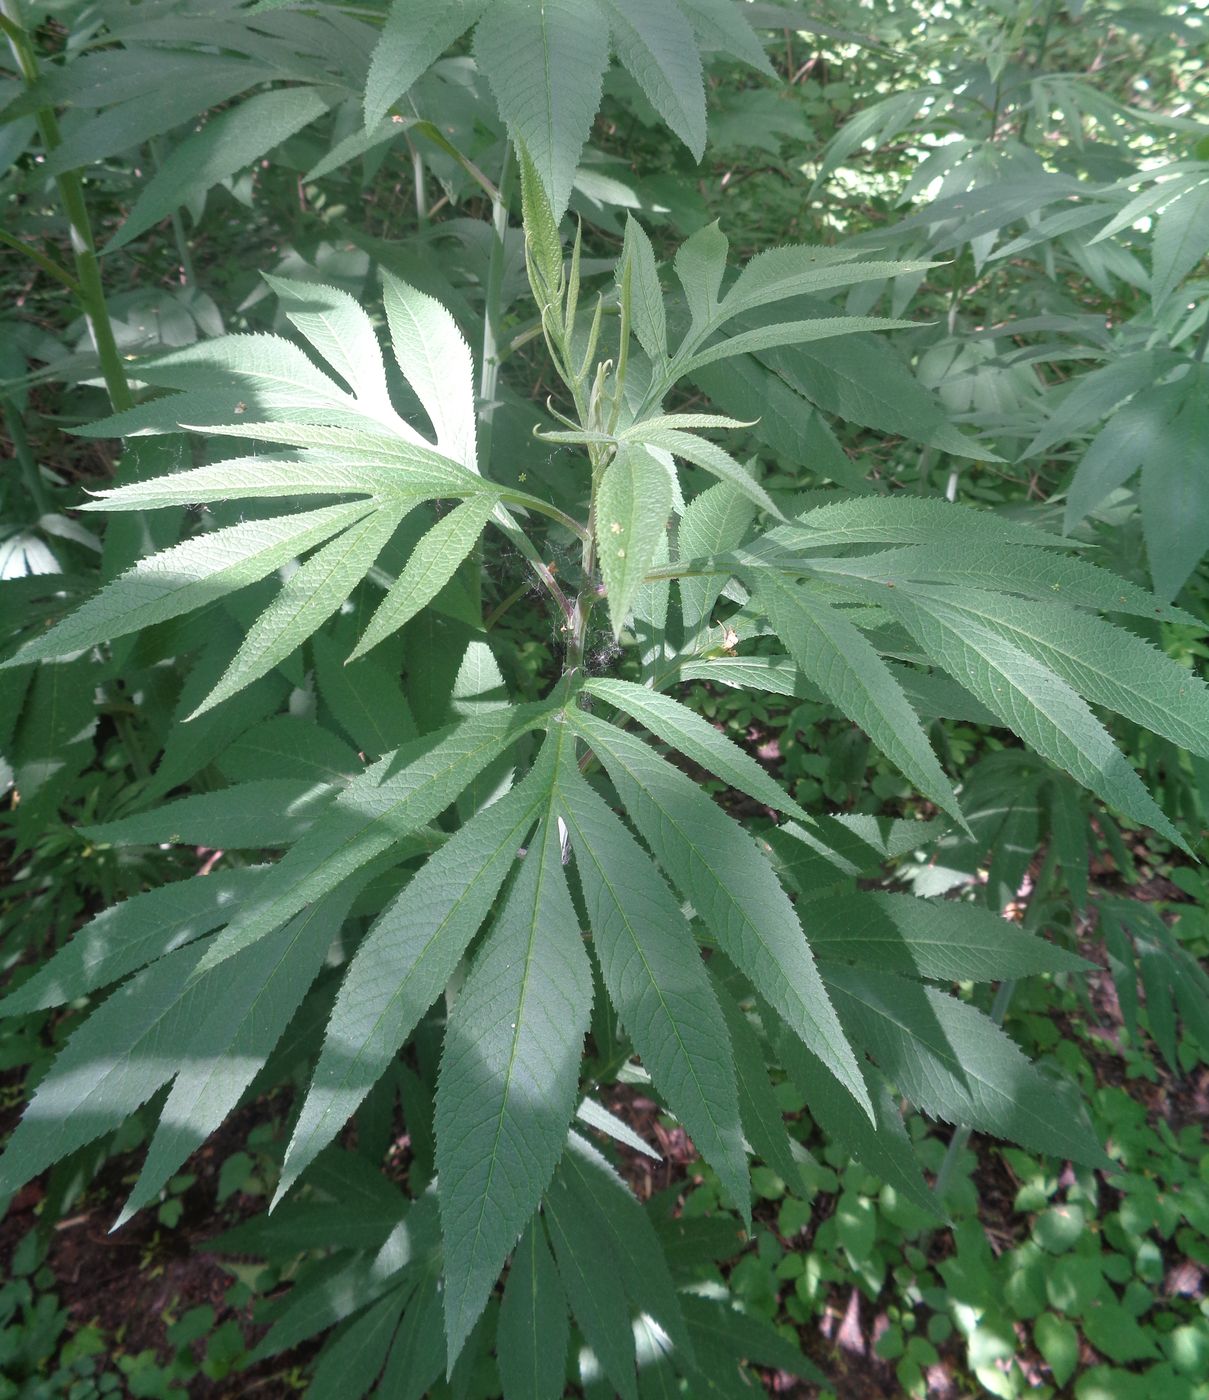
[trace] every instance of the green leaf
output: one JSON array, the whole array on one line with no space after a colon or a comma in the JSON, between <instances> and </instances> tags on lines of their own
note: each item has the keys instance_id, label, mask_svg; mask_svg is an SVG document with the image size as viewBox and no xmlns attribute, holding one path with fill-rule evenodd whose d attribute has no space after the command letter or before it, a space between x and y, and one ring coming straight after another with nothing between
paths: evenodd
<instances>
[{"instance_id":1,"label":"green leaf","mask_svg":"<svg viewBox=\"0 0 1209 1400\"><path fill-rule=\"evenodd\" d=\"M380 507L322 547L288 578L273 601L255 620L225 674L191 718L205 712L278 666L348 599L349 595L371 567L401 521L404 511L399 508ZM465 510L472 502L458 508Z\"/></svg>"},{"instance_id":2,"label":"green leaf","mask_svg":"<svg viewBox=\"0 0 1209 1400\"><path fill-rule=\"evenodd\" d=\"M730 243L716 221L701 228L679 247L674 258L674 269L684 291L691 317L690 337L699 338L705 334L716 313Z\"/></svg>"},{"instance_id":3,"label":"green leaf","mask_svg":"<svg viewBox=\"0 0 1209 1400\"><path fill-rule=\"evenodd\" d=\"M596 501L596 536L600 566L614 635L619 635L629 616L634 598L654 560L659 544L664 536L672 504L672 484L666 470L644 448L623 444L601 478Z\"/></svg>"},{"instance_id":4,"label":"green leaf","mask_svg":"<svg viewBox=\"0 0 1209 1400\"><path fill-rule=\"evenodd\" d=\"M283 846L297 840L331 802L336 792L330 784L303 777L253 779L218 791L188 795L148 812L82 829L90 841L114 846L180 844L222 849L254 849Z\"/></svg>"},{"instance_id":5,"label":"green leaf","mask_svg":"<svg viewBox=\"0 0 1209 1400\"><path fill-rule=\"evenodd\" d=\"M202 945L191 944L166 955L119 988L73 1033L35 1092L0 1159L0 1196L5 1197L57 1160L119 1126L173 1076L194 1025L213 1002L215 983L184 985L202 956Z\"/></svg>"},{"instance_id":6,"label":"green leaf","mask_svg":"<svg viewBox=\"0 0 1209 1400\"><path fill-rule=\"evenodd\" d=\"M1209 368L1199 365L1179 414L1173 421L1163 443L1163 450L1145 464L1142 476L1141 507L1148 562L1156 593L1163 599L1172 599L1188 580L1204 554L1209 536L1209 488L1205 485L1209 466Z\"/></svg>"},{"instance_id":7,"label":"green leaf","mask_svg":"<svg viewBox=\"0 0 1209 1400\"><path fill-rule=\"evenodd\" d=\"M691 1358L692 1350L679 1300L663 1250L648 1215L608 1161L593 1147L572 1131L547 1195L547 1205L573 1214L582 1221L595 1222L597 1235L607 1242L607 1254L599 1263L617 1274L626 1293L639 1310L654 1318L668 1335L677 1351Z\"/></svg>"},{"instance_id":8,"label":"green leaf","mask_svg":"<svg viewBox=\"0 0 1209 1400\"><path fill-rule=\"evenodd\" d=\"M794 908L754 839L676 768L655 759L643 742L580 710L572 718L607 770L629 814L652 851L728 956L861 1105L871 1113L871 1104L857 1062L830 1004Z\"/></svg>"},{"instance_id":9,"label":"green leaf","mask_svg":"<svg viewBox=\"0 0 1209 1400\"><path fill-rule=\"evenodd\" d=\"M1189 624L1194 623L1190 614L1166 605L1152 593L1083 559L1016 544L969 543L959 540L944 545L910 546L844 559L810 559L810 567L824 574L849 575L896 586L903 582L921 582L1015 594L1048 602Z\"/></svg>"},{"instance_id":10,"label":"green leaf","mask_svg":"<svg viewBox=\"0 0 1209 1400\"><path fill-rule=\"evenodd\" d=\"M610 1242L596 1218L584 1215L560 1194L547 1198L543 1215L557 1262L559 1276L578 1326L614 1390L625 1400L639 1400L635 1374L635 1346L629 1305L616 1270L600 1266L610 1255Z\"/></svg>"},{"instance_id":11,"label":"green leaf","mask_svg":"<svg viewBox=\"0 0 1209 1400\"><path fill-rule=\"evenodd\" d=\"M284 677L268 677L248 687L240 696L192 725L184 722L216 682L230 653L230 645L220 631L202 661L191 670L183 686L173 713L173 724L164 742L164 750L152 778L141 794L141 802L155 802L223 757L234 742L281 706L290 689ZM240 772L242 778L260 777L307 776L294 768L284 772ZM326 781L339 781L340 773L314 774ZM355 754L353 767L344 769L344 774L356 770Z\"/></svg>"},{"instance_id":12,"label":"green leaf","mask_svg":"<svg viewBox=\"0 0 1209 1400\"><path fill-rule=\"evenodd\" d=\"M407 1300L407 1294L397 1289L383 1297L345 1325L324 1347L307 1389L310 1400L357 1400L371 1389L387 1357Z\"/></svg>"},{"instance_id":13,"label":"green leaf","mask_svg":"<svg viewBox=\"0 0 1209 1400\"><path fill-rule=\"evenodd\" d=\"M926 260L898 262L857 262L857 250L794 245L770 249L758 254L745 265L719 306L717 323L769 304L805 294L929 270L934 264Z\"/></svg>"},{"instance_id":14,"label":"green leaf","mask_svg":"<svg viewBox=\"0 0 1209 1400\"><path fill-rule=\"evenodd\" d=\"M592 978L562 866L562 842L548 807L511 890L459 994L449 1018L436 1099L437 1166L445 1251L445 1318L451 1365L492 1291L505 1259L540 1201L564 1147L577 1096L579 1069L592 998Z\"/></svg>"},{"instance_id":15,"label":"green leaf","mask_svg":"<svg viewBox=\"0 0 1209 1400\"><path fill-rule=\"evenodd\" d=\"M531 1219L514 1253L500 1310L497 1333L497 1358L505 1400L561 1400L566 1388L566 1362L569 1339L569 1326L565 1294L537 1215Z\"/></svg>"},{"instance_id":16,"label":"green leaf","mask_svg":"<svg viewBox=\"0 0 1209 1400\"><path fill-rule=\"evenodd\" d=\"M728 0L678 0L680 7L687 15L702 48L727 53L770 77L774 76L774 71L765 54L758 38L742 15L742 11Z\"/></svg>"},{"instance_id":17,"label":"green leaf","mask_svg":"<svg viewBox=\"0 0 1209 1400\"><path fill-rule=\"evenodd\" d=\"M684 1305L690 1328L699 1346L704 1339L711 1339L710 1351L717 1360L719 1372L723 1366L734 1366L736 1356L754 1364L777 1369L817 1385L827 1385L823 1374L767 1321L751 1313L746 1313L726 1302L715 1301L705 1296L690 1293L685 1296Z\"/></svg>"},{"instance_id":18,"label":"green leaf","mask_svg":"<svg viewBox=\"0 0 1209 1400\"><path fill-rule=\"evenodd\" d=\"M63 1004L107 984L186 945L226 922L243 902L251 897L268 867L222 868L207 876L190 878L141 893L107 908L87 922L34 974L0 1002L1 1015L15 1015Z\"/></svg>"},{"instance_id":19,"label":"green leaf","mask_svg":"<svg viewBox=\"0 0 1209 1400\"><path fill-rule=\"evenodd\" d=\"M417 727L403 692L397 673L377 658L360 660L350 666L343 645L319 632L311 641L319 696L335 720L361 752L378 757L417 737ZM309 747L303 751L310 757Z\"/></svg>"},{"instance_id":20,"label":"green leaf","mask_svg":"<svg viewBox=\"0 0 1209 1400\"><path fill-rule=\"evenodd\" d=\"M389 755L352 781L309 832L286 853L263 884L260 898L245 906L207 950L205 967L212 966L273 930L388 849L402 845L454 801L460 791L485 766L525 732L544 723L548 709L538 706L489 712L460 722L396 755ZM428 848L427 840L413 840L411 853Z\"/></svg>"},{"instance_id":21,"label":"green leaf","mask_svg":"<svg viewBox=\"0 0 1209 1400\"><path fill-rule=\"evenodd\" d=\"M701 63L691 26L673 0L603 0L617 56L639 83L648 99L699 162L704 154L706 135L706 109Z\"/></svg>"},{"instance_id":22,"label":"green leaf","mask_svg":"<svg viewBox=\"0 0 1209 1400\"><path fill-rule=\"evenodd\" d=\"M793 1155L784 1119L769 1078L759 1038L744 1012L716 978L715 988L726 1022L735 1058L742 1124L751 1149L792 1188L804 1191L806 1184Z\"/></svg>"},{"instance_id":23,"label":"green leaf","mask_svg":"<svg viewBox=\"0 0 1209 1400\"><path fill-rule=\"evenodd\" d=\"M1176 386L1164 385L1152 391L1142 390L1116 411L1088 447L1079 463L1068 489L1063 528L1069 532L1139 469L1165 451L1171 422L1184 398Z\"/></svg>"},{"instance_id":24,"label":"green leaf","mask_svg":"<svg viewBox=\"0 0 1209 1400\"><path fill-rule=\"evenodd\" d=\"M367 414L388 421L395 416L386 381L384 362L373 325L368 315L349 293L321 283L293 281L261 273L265 281L277 297L288 319L343 379Z\"/></svg>"},{"instance_id":25,"label":"green leaf","mask_svg":"<svg viewBox=\"0 0 1209 1400\"><path fill-rule=\"evenodd\" d=\"M611 1000L656 1086L719 1177L727 1197L746 1217L750 1198L733 1067L723 1020L687 923L669 889L624 826L570 765L564 765L557 778L561 813L570 834L599 963Z\"/></svg>"},{"instance_id":26,"label":"green leaf","mask_svg":"<svg viewBox=\"0 0 1209 1400\"><path fill-rule=\"evenodd\" d=\"M928 592L928 598L939 600L1035 657L1087 699L1123 715L1196 754L1209 758L1209 688L1194 671L1187 669L1132 632L1055 604L1027 602L968 589L957 593ZM1166 613L1167 608L1151 607L1151 614Z\"/></svg>"},{"instance_id":27,"label":"green leaf","mask_svg":"<svg viewBox=\"0 0 1209 1400\"><path fill-rule=\"evenodd\" d=\"M821 410L849 422L904 436L952 454L982 460L998 460L997 456L952 425L940 400L920 383L895 348L874 335L844 335L819 344L800 344L760 350L757 359L781 378L788 387ZM732 365L719 370L711 366L693 378L725 405L725 382ZM828 304L814 303L821 315ZM743 329L752 329L745 320L739 323Z\"/></svg>"},{"instance_id":28,"label":"green leaf","mask_svg":"<svg viewBox=\"0 0 1209 1400\"><path fill-rule=\"evenodd\" d=\"M373 509L372 502L359 501L267 520L251 520L200 535L143 560L109 584L49 632L26 643L5 665L72 655L84 649L141 630L206 605L261 578L360 519Z\"/></svg>"},{"instance_id":29,"label":"green leaf","mask_svg":"<svg viewBox=\"0 0 1209 1400\"><path fill-rule=\"evenodd\" d=\"M689 559L721 554L737 546L743 539L755 516L753 505L739 489L726 483L719 482L690 501L680 521L677 542L680 555ZM680 578L679 585L685 638L689 648L706 626L727 579L721 575Z\"/></svg>"},{"instance_id":30,"label":"green leaf","mask_svg":"<svg viewBox=\"0 0 1209 1400\"><path fill-rule=\"evenodd\" d=\"M932 1219L943 1219L941 1207L926 1185L900 1113L882 1083L876 1084L870 1089L876 1116L874 1125L823 1065L799 1040L774 1022L770 1028L776 1056L805 1098L810 1115L829 1138L842 1143L870 1171L902 1193Z\"/></svg>"},{"instance_id":31,"label":"green leaf","mask_svg":"<svg viewBox=\"0 0 1209 1400\"><path fill-rule=\"evenodd\" d=\"M413 549L402 572L391 586L348 658L350 662L360 657L400 628L429 603L452 578L460 565L474 547L497 503L492 495L480 495L465 501L431 527Z\"/></svg>"},{"instance_id":32,"label":"green leaf","mask_svg":"<svg viewBox=\"0 0 1209 1400\"><path fill-rule=\"evenodd\" d=\"M1209 253L1209 180L1184 191L1163 209L1157 220L1153 240L1151 291L1152 302L1157 308L1170 298L1182 282Z\"/></svg>"},{"instance_id":33,"label":"green leaf","mask_svg":"<svg viewBox=\"0 0 1209 1400\"><path fill-rule=\"evenodd\" d=\"M1075 1327L1069 1322L1059 1318L1052 1313L1045 1312L1033 1323L1033 1338L1038 1350L1047 1363L1057 1386L1064 1386L1077 1369L1079 1355L1079 1338Z\"/></svg>"},{"instance_id":34,"label":"green leaf","mask_svg":"<svg viewBox=\"0 0 1209 1400\"><path fill-rule=\"evenodd\" d=\"M389 107L410 88L445 51L476 22L487 7L488 0L393 0L372 55L364 94L364 114L366 127L373 127L385 116Z\"/></svg>"},{"instance_id":35,"label":"green leaf","mask_svg":"<svg viewBox=\"0 0 1209 1400\"><path fill-rule=\"evenodd\" d=\"M406 442L381 439L390 452L390 461L373 460L359 435L339 435L347 450L304 452L288 459L270 454L236 458L98 493L96 500L83 503L79 509L94 511L140 511L175 505L192 505L237 498L250 499L314 495L371 496L400 506L440 497L459 498L483 491L486 485L429 449L417 448ZM293 430L283 426L283 435L290 436Z\"/></svg>"},{"instance_id":36,"label":"green leaf","mask_svg":"<svg viewBox=\"0 0 1209 1400\"><path fill-rule=\"evenodd\" d=\"M163 64L163 78L155 93L155 101L119 100L69 129L61 145L46 152L44 169L56 176L134 149L224 103L252 87L281 75L268 65L211 53L170 53L165 48L157 51L158 67ZM183 72L173 72L174 68L190 59ZM103 57L113 58L115 52L112 48ZM72 101L70 91L61 100ZM78 69L78 58L70 66Z\"/></svg>"},{"instance_id":37,"label":"green leaf","mask_svg":"<svg viewBox=\"0 0 1209 1400\"><path fill-rule=\"evenodd\" d=\"M559 228L540 178L523 144L517 152L521 181L523 226L527 247L543 284L538 304L554 305L561 294L564 273L563 252Z\"/></svg>"},{"instance_id":38,"label":"green leaf","mask_svg":"<svg viewBox=\"0 0 1209 1400\"><path fill-rule=\"evenodd\" d=\"M378 1393L394 1400L425 1400L441 1373L443 1357L440 1317L442 1302L436 1266L430 1266L425 1272L401 1322L379 1384Z\"/></svg>"},{"instance_id":39,"label":"green leaf","mask_svg":"<svg viewBox=\"0 0 1209 1400\"><path fill-rule=\"evenodd\" d=\"M329 103L316 88L296 86L261 93L210 119L200 132L177 145L141 191L129 215L107 245L107 250L119 249L185 204L190 198L249 165L327 111Z\"/></svg>"},{"instance_id":40,"label":"green leaf","mask_svg":"<svg viewBox=\"0 0 1209 1400\"><path fill-rule=\"evenodd\" d=\"M1135 820L1154 828L1185 850L1185 843L1152 799L1139 778L1081 697L1047 666L980 622L947 598L927 593L920 588L908 594L905 589L880 590L879 602L903 624L927 654L952 675L1037 753L1065 770L1091 791Z\"/></svg>"},{"instance_id":41,"label":"green leaf","mask_svg":"<svg viewBox=\"0 0 1209 1400\"><path fill-rule=\"evenodd\" d=\"M378 918L354 955L335 1002L322 1051L287 1152L275 1201L279 1200L341 1128L386 1069L425 1011L441 993L471 939L491 910L505 878L516 863L519 848L548 798L549 778L540 772L470 820L434 854Z\"/></svg>"},{"instance_id":42,"label":"green leaf","mask_svg":"<svg viewBox=\"0 0 1209 1400\"><path fill-rule=\"evenodd\" d=\"M736 789L786 815L809 822L810 818L760 765L726 735L685 705L657 691L618 679L599 677L586 681L584 689L637 720L653 734Z\"/></svg>"},{"instance_id":43,"label":"green leaf","mask_svg":"<svg viewBox=\"0 0 1209 1400\"><path fill-rule=\"evenodd\" d=\"M756 596L774 628L804 673L855 723L922 793L962 822L959 803L932 750L917 717L896 679L861 632L845 617L809 591L763 576L756 586Z\"/></svg>"},{"instance_id":44,"label":"green leaf","mask_svg":"<svg viewBox=\"0 0 1209 1400\"><path fill-rule=\"evenodd\" d=\"M609 33L598 6L563 0L495 0L476 29L474 52L480 69L485 75L514 142L525 146L546 189L556 221L566 209L579 156L598 109L609 52Z\"/></svg>"},{"instance_id":45,"label":"green leaf","mask_svg":"<svg viewBox=\"0 0 1209 1400\"><path fill-rule=\"evenodd\" d=\"M809 510L789 525L777 528L760 538L786 551L871 543L933 545L948 545L958 537L966 545L1000 543L1070 550L1071 542L1059 536L982 510L952 504L936 499L898 494L887 497L846 498ZM754 541L747 547L754 550L760 541Z\"/></svg>"},{"instance_id":46,"label":"green leaf","mask_svg":"<svg viewBox=\"0 0 1209 1400\"><path fill-rule=\"evenodd\" d=\"M761 485L725 450L706 439L662 425L657 419L636 424L622 433L623 440L640 442L650 447L662 449L709 472L741 492L762 510L779 520L785 518Z\"/></svg>"},{"instance_id":47,"label":"green leaf","mask_svg":"<svg viewBox=\"0 0 1209 1400\"><path fill-rule=\"evenodd\" d=\"M442 304L387 272L383 272L384 302L393 349L401 371L419 399L434 429L440 453L476 473L474 369L471 353L451 314Z\"/></svg>"},{"instance_id":48,"label":"green leaf","mask_svg":"<svg viewBox=\"0 0 1209 1400\"><path fill-rule=\"evenodd\" d=\"M975 904L864 890L812 902L809 908L808 936L820 959L845 961L868 968L945 981L990 981L1035 975L1044 972L1083 972L1093 965Z\"/></svg>"},{"instance_id":49,"label":"green leaf","mask_svg":"<svg viewBox=\"0 0 1209 1400\"><path fill-rule=\"evenodd\" d=\"M311 984L352 903L354 891L347 886L303 912L275 934L250 947L208 976L221 979L224 991L193 1031L138 1179L116 1223L121 1224L153 1199L169 1178L222 1123L264 1065Z\"/></svg>"},{"instance_id":50,"label":"green leaf","mask_svg":"<svg viewBox=\"0 0 1209 1400\"><path fill-rule=\"evenodd\" d=\"M667 355L667 326L664 296L650 239L640 224L627 213L622 257L623 263L628 261L630 269L631 323L640 345L655 365L660 365Z\"/></svg>"},{"instance_id":51,"label":"green leaf","mask_svg":"<svg viewBox=\"0 0 1209 1400\"><path fill-rule=\"evenodd\" d=\"M909 328L915 323L899 320L871 317L831 317L772 323L728 338L694 354L684 365L682 373L690 377L701 369L725 359L788 345L796 345L818 340L830 340L846 335Z\"/></svg>"},{"instance_id":52,"label":"green leaf","mask_svg":"<svg viewBox=\"0 0 1209 1400\"><path fill-rule=\"evenodd\" d=\"M663 1160L661 1156L624 1121L590 1098L583 1098L576 1111L576 1118L584 1125L608 1136L618 1143L655 1161Z\"/></svg>"},{"instance_id":53,"label":"green leaf","mask_svg":"<svg viewBox=\"0 0 1209 1400\"><path fill-rule=\"evenodd\" d=\"M1040 1073L996 1024L976 1009L942 992L889 973L826 966L825 975L838 1010L895 1085L924 1112L954 1124L964 1123L1016 1142L1027 1148L1101 1168L1107 1161L1082 1111L1054 1081Z\"/></svg>"}]
</instances>

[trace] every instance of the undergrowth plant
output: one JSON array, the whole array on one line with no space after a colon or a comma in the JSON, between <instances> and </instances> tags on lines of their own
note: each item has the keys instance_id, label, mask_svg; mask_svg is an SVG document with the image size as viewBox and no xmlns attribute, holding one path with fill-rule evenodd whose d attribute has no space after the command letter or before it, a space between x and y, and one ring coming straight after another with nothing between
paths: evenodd
<instances>
[{"instance_id":1,"label":"undergrowth plant","mask_svg":"<svg viewBox=\"0 0 1209 1400\"><path fill-rule=\"evenodd\" d=\"M338 1322L311 1394L420 1396L488 1360L507 1398L561 1396L573 1374L589 1393L746 1393L740 1360L809 1371L782 1338L717 1289L703 1291L619 1173L609 1142L651 1150L603 1101L636 1084L685 1129L728 1203L750 1226L752 1151L791 1180L800 1169L769 1074L789 1076L821 1129L939 1226L947 1207L924 1180L899 1105L1095 1169L1111 1166L1073 1087L1041 1070L955 986L1085 970L1075 953L975 905L867 888L861 877L940 840L980 856L971 784L940 760L924 725L947 715L989 725L1058 808L1078 789L1186 852L1194 836L1170 822L1100 719L1104 710L1209 760L1209 691L1135 629L1198 622L1172 600L1183 578L1156 569L1157 593L1092 562L1083 541L1020 517L920 493L793 488L726 446L776 412L797 428L790 388L763 398L764 357L814 344L822 357L912 324L869 314L882 289L932 275L935 247L890 259L851 241L778 246L735 261L719 223L699 227L664 263L639 219L616 217L617 257L586 253L583 224L565 217L610 48L695 157L706 139L699 47L768 66L743 9L720 0L397 4L378 33L355 12L218 6L246 46L221 82L196 20L166 7L100 34L113 47L24 77L15 117L86 98L80 67L112 55L126 100L74 132L54 171L147 137L140 46L183 42L199 82L163 96L180 122L264 82L164 155L108 247L116 252L202 192L344 103L316 177L399 137L434 141L451 189L477 188L489 215L460 236L480 249L473 351L449 305L382 259L378 302L313 275L264 274L280 332L210 334L122 363L82 267L67 280L89 318L112 409L78 431L128 444L120 477L78 507L149 526L86 601L57 573L21 580L20 644L4 666L20 727L38 720L50 686L68 707L101 687L115 725L146 704L161 728L125 810L81 828L83 840L107 853L193 845L226 855L211 874L163 882L100 910L0 1002L15 1017L76 1003L109 986L42 1077L0 1161L0 1195L148 1112L155 1127L119 1224L149 1206L238 1103L306 1066L270 1216L255 1238L330 1251L298 1278L261 1350L281 1349ZM860 729L926 804L927 818L890 820L804 809L765 768L682 699L701 684L820 701ZM390 108L474 25L474 52L498 109L496 182L435 123ZM969 461L999 461L901 367L860 385L918 440ZM547 411L507 426L501 365L523 353L536 364ZM341 1148L389 1141L397 1097L410 1144L404 1188ZM505 621L549 643L554 665L523 688L497 641ZM1203 1016L1205 978L1190 958L1166 988L1187 1020ZM713 412L686 385L753 406L744 419ZM828 299L864 289L870 305L851 315ZM29 37L5 3L5 30L24 53ZM1172 951L1152 929L1142 959ZM818 454L844 454L819 423ZM485 571L502 596L484 607Z\"/></svg>"}]
</instances>

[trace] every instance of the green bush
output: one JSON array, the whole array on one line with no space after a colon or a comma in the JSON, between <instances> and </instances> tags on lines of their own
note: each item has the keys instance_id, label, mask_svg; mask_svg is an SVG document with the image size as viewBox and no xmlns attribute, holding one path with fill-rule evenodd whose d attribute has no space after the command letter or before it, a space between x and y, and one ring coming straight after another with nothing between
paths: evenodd
<instances>
[{"instance_id":1,"label":"green bush","mask_svg":"<svg viewBox=\"0 0 1209 1400\"><path fill-rule=\"evenodd\" d=\"M1125 1109L1059 1054L1037 1064L1002 1028L1018 980L1043 976L1054 1008L1093 966L1074 934L1103 851L1126 873L1132 845L1171 867L1203 842L1209 694L1198 673L1209 506L1209 283L1209 146L1180 94L1205 83L1180 50L1205 27L1178 7L1084 17L1048 4L817 17L729 0L397 0L393 7L70 3L28 13L2 0L13 63L2 107L13 308L1 390L18 470L5 492L3 696L16 879L4 923L14 1064L33 1063L28 1104L0 1159L0 1196L54 1167L38 1236L107 1156L149 1139L117 1224L150 1207L168 1230L182 1217L178 1173L240 1103L296 1086L288 1135L263 1167L236 1148L219 1174L216 1200L271 1192L271 1208L222 1239L289 1277L256 1344L212 1313L175 1324L175 1360L123 1358L133 1394L222 1378L329 1330L308 1395L748 1394L757 1366L823 1379L780 1327L812 1317L838 1266L870 1297L900 1290L875 1348L914 1393L955 1331L984 1390L1020 1394L1019 1326L1058 1387L1075 1375L1082 1336L1109 1365L1155 1362L1152 1383L1195 1391L1206 1333L1188 1308L1145 1322L1174 1218L1146 1172L1178 1185L1191 1255L1204 1248L1194 1143L1122 1146ZM1172 1070L1198 1065L1209 1042L1209 991L1198 933L1118 894L1095 905L1131 1045L1144 1026ZM699 1189L639 1204L618 1166L652 1147L610 1106L617 1086L638 1086L701 1156ZM961 1163L971 1130L1004 1138L1034 1224L1007 1264L985 1248ZM63 1320L47 1281L11 1292L26 1375L46 1374ZM1135 57L1144 43L1153 88L1099 80L1097 48ZM839 1193L807 1251L779 1244L802 1228L815 1192ZM1126 1393L1116 1371L1091 1368L1076 1394ZM947 1150L905 1106L955 1128ZM953 1253L936 1265L927 1242L952 1224ZM725 174L708 164L711 105Z\"/></svg>"}]
</instances>

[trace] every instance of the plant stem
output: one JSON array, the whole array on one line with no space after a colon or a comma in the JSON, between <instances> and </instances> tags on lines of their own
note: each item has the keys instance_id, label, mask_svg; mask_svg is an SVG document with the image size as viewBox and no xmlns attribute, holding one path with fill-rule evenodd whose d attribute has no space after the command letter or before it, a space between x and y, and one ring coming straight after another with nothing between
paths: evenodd
<instances>
[{"instance_id":1,"label":"plant stem","mask_svg":"<svg viewBox=\"0 0 1209 1400\"><path fill-rule=\"evenodd\" d=\"M3 400L3 419L19 465L24 483L40 516L52 513L53 507L46 490L38 465L32 454L25 430L23 418L18 405L8 400Z\"/></svg>"},{"instance_id":2,"label":"plant stem","mask_svg":"<svg viewBox=\"0 0 1209 1400\"><path fill-rule=\"evenodd\" d=\"M32 246L0 229L0 243L12 248L27 257L46 273L68 288L72 295L78 298L81 294L79 283L56 261Z\"/></svg>"},{"instance_id":3,"label":"plant stem","mask_svg":"<svg viewBox=\"0 0 1209 1400\"><path fill-rule=\"evenodd\" d=\"M113 331L104 294L91 224L78 171L68 171L55 176L62 205L69 223L78 287L78 298L98 359L112 408L119 412L133 406L133 399ZM39 77L38 62L28 35L22 24L18 0L0 0L0 27L7 37L19 71L27 87L32 87ZM52 108L38 109L36 120L45 150L49 153L60 147L61 139L57 118Z\"/></svg>"},{"instance_id":4,"label":"plant stem","mask_svg":"<svg viewBox=\"0 0 1209 1400\"><path fill-rule=\"evenodd\" d=\"M484 474L489 475L490 469L495 403L499 372L501 303L505 255L505 242L508 226L508 207L516 170L516 163L511 142L507 142L497 196L493 201L493 238L485 290L484 322L479 386L480 410L480 460Z\"/></svg>"},{"instance_id":5,"label":"plant stem","mask_svg":"<svg viewBox=\"0 0 1209 1400\"><path fill-rule=\"evenodd\" d=\"M196 286L196 279L182 219L178 208L174 208L170 217L170 221L179 261L180 271L184 284L191 286ZM157 170L162 166L162 144L158 138L151 138L150 147Z\"/></svg>"}]
</instances>

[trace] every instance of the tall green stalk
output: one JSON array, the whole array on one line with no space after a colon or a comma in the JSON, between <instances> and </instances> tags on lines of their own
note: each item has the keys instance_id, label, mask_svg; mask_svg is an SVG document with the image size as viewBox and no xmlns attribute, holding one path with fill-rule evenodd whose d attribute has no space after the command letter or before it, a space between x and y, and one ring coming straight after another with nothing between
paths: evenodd
<instances>
[{"instance_id":1,"label":"tall green stalk","mask_svg":"<svg viewBox=\"0 0 1209 1400\"><path fill-rule=\"evenodd\" d=\"M55 176L60 199L69 224L76 271L76 293L97 355L111 405L116 412L133 407L133 399L115 338L105 299L91 223L78 171L68 171ZM0 26L7 38L19 71L27 87L32 87L38 80L40 72L36 55L20 14L19 0L0 0ZM61 145L61 136L56 115L51 107L37 110L36 120L45 150L50 154Z\"/></svg>"},{"instance_id":2,"label":"tall green stalk","mask_svg":"<svg viewBox=\"0 0 1209 1400\"><path fill-rule=\"evenodd\" d=\"M500 324L502 313L502 292L509 204L516 173L516 161L510 141L506 145L499 185L492 212L493 237L485 290L484 323L480 370L479 396L481 405L479 422L480 458L484 473L490 475L491 455L495 405L500 363Z\"/></svg>"}]
</instances>

